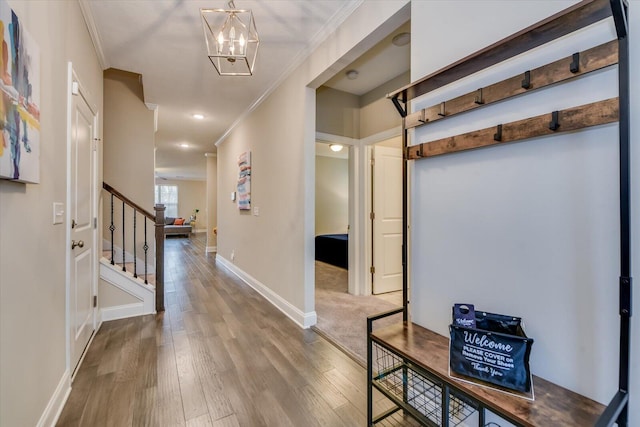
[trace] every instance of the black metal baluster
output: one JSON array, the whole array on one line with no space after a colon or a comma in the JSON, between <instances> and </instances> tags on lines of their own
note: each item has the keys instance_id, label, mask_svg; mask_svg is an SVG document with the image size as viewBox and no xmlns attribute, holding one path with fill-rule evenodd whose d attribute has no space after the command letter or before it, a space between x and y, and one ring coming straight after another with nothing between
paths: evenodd
<instances>
[{"instance_id":1,"label":"black metal baluster","mask_svg":"<svg viewBox=\"0 0 640 427\"><path fill-rule=\"evenodd\" d=\"M144 253L144 280L145 284L148 284L147 277L148 272L147 269L148 269L147 254L149 247L147 243L147 219L145 216L144 223L144 239L145 239L143 247Z\"/></svg>"},{"instance_id":2,"label":"black metal baluster","mask_svg":"<svg viewBox=\"0 0 640 427\"><path fill-rule=\"evenodd\" d=\"M137 278L137 265L136 244L136 235L137 221L136 217L137 215L137 211L134 207L133 212L133 261L134 265L133 270L133 274L134 278Z\"/></svg>"},{"instance_id":3,"label":"black metal baluster","mask_svg":"<svg viewBox=\"0 0 640 427\"><path fill-rule=\"evenodd\" d=\"M114 232L115 228L114 223L114 196L115 195L111 194L111 222L109 228L109 229L111 233L111 265L115 265L114 256Z\"/></svg>"},{"instance_id":4,"label":"black metal baluster","mask_svg":"<svg viewBox=\"0 0 640 427\"><path fill-rule=\"evenodd\" d=\"M125 256L126 252L125 251L125 203L123 200L122 207L122 271L126 273Z\"/></svg>"}]
</instances>

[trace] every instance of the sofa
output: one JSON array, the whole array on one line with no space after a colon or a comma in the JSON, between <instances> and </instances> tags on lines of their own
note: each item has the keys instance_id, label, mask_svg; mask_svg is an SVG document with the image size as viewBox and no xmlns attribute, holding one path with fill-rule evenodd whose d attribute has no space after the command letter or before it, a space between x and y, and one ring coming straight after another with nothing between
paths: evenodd
<instances>
[{"instance_id":1,"label":"sofa","mask_svg":"<svg viewBox=\"0 0 640 427\"><path fill-rule=\"evenodd\" d=\"M185 220L181 218L166 217L165 220L165 227L164 225L165 236L174 235L184 235L188 237L192 230L190 223Z\"/></svg>"}]
</instances>

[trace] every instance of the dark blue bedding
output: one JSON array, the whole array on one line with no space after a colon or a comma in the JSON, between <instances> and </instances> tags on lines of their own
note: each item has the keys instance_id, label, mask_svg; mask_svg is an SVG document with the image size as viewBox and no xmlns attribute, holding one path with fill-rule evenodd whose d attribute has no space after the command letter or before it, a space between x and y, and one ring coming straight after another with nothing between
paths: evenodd
<instances>
[{"instance_id":1,"label":"dark blue bedding","mask_svg":"<svg viewBox=\"0 0 640 427\"><path fill-rule=\"evenodd\" d=\"M318 235L315 239L315 259L327 263L343 268L348 268L348 234L330 234L326 235Z\"/></svg>"}]
</instances>

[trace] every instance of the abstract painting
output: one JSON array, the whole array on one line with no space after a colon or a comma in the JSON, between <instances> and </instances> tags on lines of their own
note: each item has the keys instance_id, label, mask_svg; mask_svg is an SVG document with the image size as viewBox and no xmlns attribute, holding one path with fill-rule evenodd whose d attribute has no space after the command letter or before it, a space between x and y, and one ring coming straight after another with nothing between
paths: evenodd
<instances>
[{"instance_id":1,"label":"abstract painting","mask_svg":"<svg viewBox=\"0 0 640 427\"><path fill-rule=\"evenodd\" d=\"M240 210L250 210L251 196L251 152L244 152L239 156L238 160L239 174L237 186L238 202L238 206Z\"/></svg>"},{"instance_id":2,"label":"abstract painting","mask_svg":"<svg viewBox=\"0 0 640 427\"><path fill-rule=\"evenodd\" d=\"M0 178L31 183L39 183L40 177L39 157L40 153L40 53L39 48L24 27L18 17L5 0L0 0L0 90L2 97L0 104Z\"/></svg>"}]
</instances>

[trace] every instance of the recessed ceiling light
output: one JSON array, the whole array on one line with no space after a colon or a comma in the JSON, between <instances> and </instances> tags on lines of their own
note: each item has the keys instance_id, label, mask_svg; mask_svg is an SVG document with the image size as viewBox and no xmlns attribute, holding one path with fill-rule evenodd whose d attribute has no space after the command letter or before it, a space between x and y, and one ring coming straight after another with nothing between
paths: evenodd
<instances>
[{"instance_id":1,"label":"recessed ceiling light","mask_svg":"<svg viewBox=\"0 0 640 427\"><path fill-rule=\"evenodd\" d=\"M410 43L411 39L411 37L410 33L406 32L402 32L393 37L392 42L393 45L400 47L400 46L404 46Z\"/></svg>"},{"instance_id":2,"label":"recessed ceiling light","mask_svg":"<svg viewBox=\"0 0 640 427\"><path fill-rule=\"evenodd\" d=\"M180 145L179 143L180 147L187 148L189 147L189 144L185 143L181 143Z\"/></svg>"},{"instance_id":3,"label":"recessed ceiling light","mask_svg":"<svg viewBox=\"0 0 640 427\"><path fill-rule=\"evenodd\" d=\"M204 119L204 115L200 114L193 114L193 118L198 120L202 120Z\"/></svg>"},{"instance_id":4,"label":"recessed ceiling light","mask_svg":"<svg viewBox=\"0 0 640 427\"><path fill-rule=\"evenodd\" d=\"M352 70L349 70L345 73L347 78L350 80L354 80L358 78L359 72L356 70Z\"/></svg>"},{"instance_id":5,"label":"recessed ceiling light","mask_svg":"<svg viewBox=\"0 0 640 427\"><path fill-rule=\"evenodd\" d=\"M339 144L330 144L330 149L335 152L338 152L342 150L343 149L343 145Z\"/></svg>"}]
</instances>

